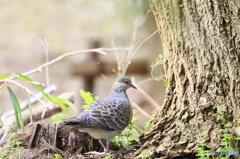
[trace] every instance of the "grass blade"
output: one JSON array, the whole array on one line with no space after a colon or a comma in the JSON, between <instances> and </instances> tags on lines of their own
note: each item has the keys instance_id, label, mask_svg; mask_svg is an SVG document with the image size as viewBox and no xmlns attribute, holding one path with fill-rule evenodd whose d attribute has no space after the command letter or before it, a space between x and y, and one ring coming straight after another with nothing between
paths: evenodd
<instances>
[{"instance_id":1,"label":"grass blade","mask_svg":"<svg viewBox=\"0 0 240 159\"><path fill-rule=\"evenodd\" d=\"M25 87L23 87L25 95L26 95L27 99L27 104L29 109L30 117L29 115L30 121L31 124L33 122L32 113L32 105L30 99L29 94L26 90L26 89L22 80L20 80L21 84ZM24 108L23 107L23 109L24 109Z\"/></svg>"},{"instance_id":2,"label":"grass blade","mask_svg":"<svg viewBox=\"0 0 240 159\"><path fill-rule=\"evenodd\" d=\"M39 82L35 82L30 78L19 73L14 73L17 75L21 78L29 82L43 94L46 98L52 102L53 102L49 96L49 95L45 93L43 89L40 85L40 82L39 84L35 84Z\"/></svg>"},{"instance_id":3,"label":"grass blade","mask_svg":"<svg viewBox=\"0 0 240 159\"><path fill-rule=\"evenodd\" d=\"M1 80L9 76L10 74L11 76L11 73L7 73L5 74L4 74L0 76L0 80Z\"/></svg>"},{"instance_id":4,"label":"grass blade","mask_svg":"<svg viewBox=\"0 0 240 159\"><path fill-rule=\"evenodd\" d=\"M22 117L20 105L15 95L9 86L7 86L8 91L11 98L11 102L12 101L15 114L16 121L17 125L18 128L19 126L22 130L24 127L24 122Z\"/></svg>"},{"instance_id":5,"label":"grass blade","mask_svg":"<svg viewBox=\"0 0 240 159\"><path fill-rule=\"evenodd\" d=\"M0 116L0 125L3 126L2 118ZM2 108L1 100L0 102L0 109L3 110L3 106Z\"/></svg>"},{"instance_id":6,"label":"grass blade","mask_svg":"<svg viewBox=\"0 0 240 159\"><path fill-rule=\"evenodd\" d=\"M26 90L24 86L24 91L27 98L27 101L30 114L30 123L34 122L33 121L32 110L32 105L30 101L30 97L28 92Z\"/></svg>"},{"instance_id":7,"label":"grass blade","mask_svg":"<svg viewBox=\"0 0 240 159\"><path fill-rule=\"evenodd\" d=\"M11 88L7 86L8 91L12 101L14 110L14 113L16 121L17 127L21 127L20 126L18 115L17 107L14 106L14 98L15 100L12 90L10 89Z\"/></svg>"}]
</instances>

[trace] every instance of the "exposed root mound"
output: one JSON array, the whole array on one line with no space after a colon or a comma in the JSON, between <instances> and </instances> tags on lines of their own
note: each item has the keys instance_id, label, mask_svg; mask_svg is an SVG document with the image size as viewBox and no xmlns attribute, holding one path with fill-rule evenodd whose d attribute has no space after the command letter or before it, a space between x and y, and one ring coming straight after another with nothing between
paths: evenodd
<instances>
[{"instance_id":1,"label":"exposed root mound","mask_svg":"<svg viewBox=\"0 0 240 159\"><path fill-rule=\"evenodd\" d=\"M52 157L54 154L58 154L65 158L101 158L106 155L103 153L98 153L95 151L102 152L102 147L99 143L98 140L94 139L89 135L87 133L83 133L74 128L62 126L61 124L47 123L49 124L38 123L34 123L36 124L26 127L24 131L20 133L16 133L16 141L21 141L22 143L20 144L24 149L20 151L14 151L8 153L9 147L4 145L11 145L13 139L9 139L1 146L5 147L0 152L6 152L8 156L12 156L16 158L26 159L30 159L41 158L41 159L48 158L54 158ZM123 156L127 152L119 150L120 151L111 152L114 154L114 158L128 158L127 156ZM114 149L114 147L111 148Z\"/></svg>"}]
</instances>

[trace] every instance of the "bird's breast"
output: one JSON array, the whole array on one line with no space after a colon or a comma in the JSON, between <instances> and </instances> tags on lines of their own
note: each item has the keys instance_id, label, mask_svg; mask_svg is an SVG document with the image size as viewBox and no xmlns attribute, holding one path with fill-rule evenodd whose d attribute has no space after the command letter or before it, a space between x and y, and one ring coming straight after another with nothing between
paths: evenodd
<instances>
[{"instance_id":1,"label":"bird's breast","mask_svg":"<svg viewBox=\"0 0 240 159\"><path fill-rule=\"evenodd\" d=\"M98 139L105 139L109 140L107 139L112 139L112 138L120 133L121 133L122 130L106 130L98 129L88 128L85 128L81 129L81 131L86 132L92 136L93 138Z\"/></svg>"}]
</instances>

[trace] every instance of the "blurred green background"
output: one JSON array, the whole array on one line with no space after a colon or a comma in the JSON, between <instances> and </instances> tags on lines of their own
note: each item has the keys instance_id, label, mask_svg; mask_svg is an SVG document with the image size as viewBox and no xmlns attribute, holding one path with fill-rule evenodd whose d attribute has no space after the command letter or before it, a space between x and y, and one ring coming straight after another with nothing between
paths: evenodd
<instances>
[{"instance_id":1,"label":"blurred green background","mask_svg":"<svg viewBox=\"0 0 240 159\"><path fill-rule=\"evenodd\" d=\"M42 52L41 48L38 47L39 43L36 37L47 38L50 45L51 50L57 53L62 53L77 50L75 49L85 48L87 41L90 37L100 38L105 42L105 46L110 46L110 42L113 38L116 44L116 45L127 46L131 43L131 36L134 27L134 23L143 19L148 9L148 3L142 0L136 1L123 1L117 0L113 1L109 0L99 1L77 0L28 0L4 0L0 2L0 16L1 20L0 31L1 38L0 45L1 50L4 54L27 53L35 53ZM137 35L143 38L147 33L142 32Z\"/></svg>"},{"instance_id":2,"label":"blurred green background","mask_svg":"<svg viewBox=\"0 0 240 159\"><path fill-rule=\"evenodd\" d=\"M10 72L18 72L23 73L33 69L46 62L46 55L40 41L46 39L49 45L49 58L50 60L64 53L79 50L88 49L90 40L96 39L100 41L103 47L129 47L132 43L135 48L145 39L157 29L152 13L146 14L149 10L149 3L145 0L128 0L124 1L118 0L102 0L98 1L80 0L7 0L2 0L0 3L0 17L1 21L0 30L0 75ZM136 53L131 61L145 60L148 64L149 73L144 75L133 74L137 82L142 83L141 87L161 105L164 94L164 88L161 83L151 80L147 82L142 81L152 78L150 73L151 69L150 65L155 62L156 57L162 52L161 41L157 33L144 43ZM87 54L68 58L49 66L49 76L50 84L56 84L58 88L56 95L68 91L73 91L77 94L83 83L80 78L73 77L70 72L72 63L80 63L87 59ZM95 79L96 83L93 93L97 96L104 97L110 93L111 84L99 76ZM140 105L150 114L155 108L146 101L135 91L129 89L130 99ZM5 111L11 109L9 96L5 89L0 95L0 102ZM33 80L46 83L46 76L44 72L35 74L30 76ZM16 94L20 101L26 100L24 91L14 86L11 86ZM116 61L114 53L110 53L106 56L101 56L103 62ZM81 99L76 99L77 106L81 105ZM117 75L113 73L110 78L115 79ZM124 57L124 52L119 55ZM32 89L33 93L38 91Z\"/></svg>"}]
</instances>

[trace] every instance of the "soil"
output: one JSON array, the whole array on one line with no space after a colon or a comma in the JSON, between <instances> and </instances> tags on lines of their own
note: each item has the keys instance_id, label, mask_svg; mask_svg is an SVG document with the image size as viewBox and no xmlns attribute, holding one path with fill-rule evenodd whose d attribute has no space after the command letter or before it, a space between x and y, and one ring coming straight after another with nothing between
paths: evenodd
<instances>
[{"instance_id":1,"label":"soil","mask_svg":"<svg viewBox=\"0 0 240 159\"><path fill-rule=\"evenodd\" d=\"M11 130L16 132L15 141L19 141L21 142L20 146L24 148L20 151L15 151L8 153L9 147L5 145L11 145L13 139L8 139L0 146L3 147L0 151L5 153L9 156L16 158L27 159L40 159L38 158L44 159L55 158L53 157L56 153L67 159L80 158L86 159L91 158L97 159L100 158L104 158L107 154L103 153L103 149L98 140L95 139L86 133L81 132L74 128L62 126L61 124L49 123L35 123L31 125L26 127L25 127L24 131L20 132L16 130ZM111 144L110 150L111 148L111 154L115 157L110 157L112 158L123 159L127 158L131 158L133 152L131 152L124 150L120 150L115 146Z\"/></svg>"}]
</instances>

